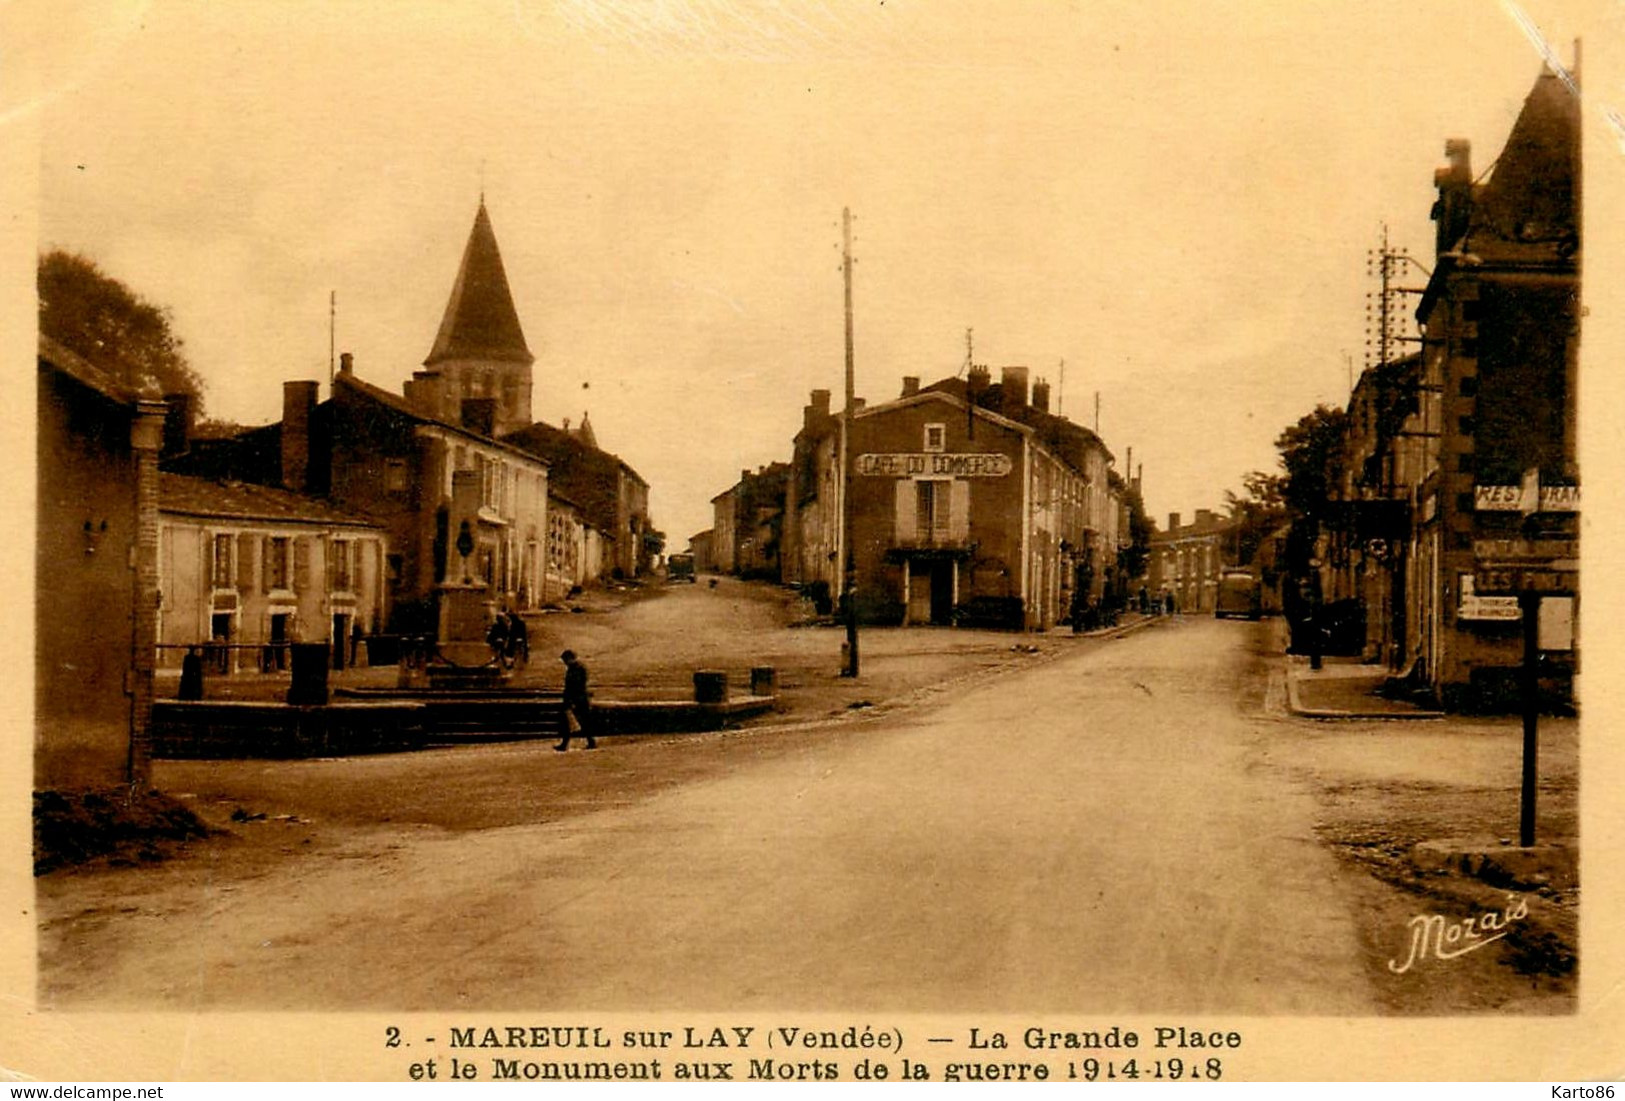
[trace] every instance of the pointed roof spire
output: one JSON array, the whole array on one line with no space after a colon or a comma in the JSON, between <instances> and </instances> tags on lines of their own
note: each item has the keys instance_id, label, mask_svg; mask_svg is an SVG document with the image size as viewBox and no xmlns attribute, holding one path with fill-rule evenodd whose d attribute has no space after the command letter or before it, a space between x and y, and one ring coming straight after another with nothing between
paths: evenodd
<instances>
[{"instance_id":1,"label":"pointed roof spire","mask_svg":"<svg viewBox=\"0 0 1625 1101\"><path fill-rule=\"evenodd\" d=\"M589 413L584 411L579 427L572 434L577 440L589 447L594 449L598 447L595 434L590 423Z\"/></svg>"},{"instance_id":2,"label":"pointed roof spire","mask_svg":"<svg viewBox=\"0 0 1625 1101\"><path fill-rule=\"evenodd\" d=\"M1558 248L1565 255L1578 247L1580 122L1579 97L1571 75L1546 68L1534 84L1481 194L1472 221L1473 230L1472 251L1487 256L1485 250Z\"/></svg>"},{"instance_id":3,"label":"pointed roof spire","mask_svg":"<svg viewBox=\"0 0 1625 1101\"><path fill-rule=\"evenodd\" d=\"M481 201L437 337L423 366L430 367L445 360L460 359L489 360L530 364L535 361L526 344L482 194Z\"/></svg>"}]
</instances>

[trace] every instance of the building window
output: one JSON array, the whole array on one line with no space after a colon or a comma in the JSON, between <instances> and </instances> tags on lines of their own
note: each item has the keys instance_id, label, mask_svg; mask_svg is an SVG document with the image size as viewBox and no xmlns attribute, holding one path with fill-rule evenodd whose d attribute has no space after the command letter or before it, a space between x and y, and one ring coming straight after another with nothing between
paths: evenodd
<instances>
[{"instance_id":1,"label":"building window","mask_svg":"<svg viewBox=\"0 0 1625 1101\"><path fill-rule=\"evenodd\" d=\"M334 540L329 546L330 574L332 578L332 590L346 593L352 589L352 560L351 551L353 543L343 540Z\"/></svg>"},{"instance_id":2,"label":"building window","mask_svg":"<svg viewBox=\"0 0 1625 1101\"><path fill-rule=\"evenodd\" d=\"M397 588L401 585L403 579L404 563L404 555L396 554L389 554L387 558L388 579L391 586Z\"/></svg>"},{"instance_id":3,"label":"building window","mask_svg":"<svg viewBox=\"0 0 1625 1101\"><path fill-rule=\"evenodd\" d=\"M1462 397L1472 397L1476 395L1478 387L1478 380L1476 375L1464 375L1459 380L1459 392Z\"/></svg>"},{"instance_id":4,"label":"building window","mask_svg":"<svg viewBox=\"0 0 1625 1101\"><path fill-rule=\"evenodd\" d=\"M916 482L916 532L919 543L928 543L946 540L949 532L950 482L922 480Z\"/></svg>"},{"instance_id":5,"label":"building window","mask_svg":"<svg viewBox=\"0 0 1625 1101\"><path fill-rule=\"evenodd\" d=\"M403 459L397 458L390 458L385 461L385 488L387 492L396 493L404 493L408 488L407 462Z\"/></svg>"},{"instance_id":6,"label":"building window","mask_svg":"<svg viewBox=\"0 0 1625 1101\"><path fill-rule=\"evenodd\" d=\"M214 588L233 588L232 558L233 538L227 534L216 534L213 539L212 576L211 583Z\"/></svg>"},{"instance_id":7,"label":"building window","mask_svg":"<svg viewBox=\"0 0 1625 1101\"><path fill-rule=\"evenodd\" d=\"M924 452L941 452L945 450L945 425L938 423L934 423L925 425L924 434Z\"/></svg>"},{"instance_id":8,"label":"building window","mask_svg":"<svg viewBox=\"0 0 1625 1101\"><path fill-rule=\"evenodd\" d=\"M272 537L267 540L265 562L265 576L267 589L287 589L289 585L289 546L290 540L286 537Z\"/></svg>"}]
</instances>

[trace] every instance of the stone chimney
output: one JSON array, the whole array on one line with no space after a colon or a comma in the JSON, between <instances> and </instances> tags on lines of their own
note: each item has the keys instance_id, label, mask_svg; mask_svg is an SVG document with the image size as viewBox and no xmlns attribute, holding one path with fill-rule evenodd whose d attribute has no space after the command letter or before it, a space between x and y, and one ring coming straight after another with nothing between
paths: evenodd
<instances>
[{"instance_id":1,"label":"stone chimney","mask_svg":"<svg viewBox=\"0 0 1625 1101\"><path fill-rule=\"evenodd\" d=\"M1050 412L1050 384L1044 379L1040 378L1035 381L1032 388L1031 405L1036 410L1046 413Z\"/></svg>"},{"instance_id":2,"label":"stone chimney","mask_svg":"<svg viewBox=\"0 0 1625 1101\"><path fill-rule=\"evenodd\" d=\"M1453 249L1466 231L1471 211L1472 196L1471 145L1465 138L1446 140L1445 149L1448 165L1435 171L1434 184L1438 191L1438 197L1430 214L1436 223L1436 254L1442 254Z\"/></svg>"},{"instance_id":3,"label":"stone chimney","mask_svg":"<svg viewBox=\"0 0 1625 1101\"><path fill-rule=\"evenodd\" d=\"M902 380L902 387L901 398L908 398L918 394L920 386L920 379L916 376L904 376Z\"/></svg>"},{"instance_id":4,"label":"stone chimney","mask_svg":"<svg viewBox=\"0 0 1625 1101\"><path fill-rule=\"evenodd\" d=\"M284 408L280 434L281 482L283 487L294 492L304 492L308 489L311 452L311 431L318 393L318 382L307 380L284 381Z\"/></svg>"},{"instance_id":5,"label":"stone chimney","mask_svg":"<svg viewBox=\"0 0 1625 1101\"><path fill-rule=\"evenodd\" d=\"M1199 508L1196 512L1195 523L1200 526L1210 525L1217 522L1217 516L1211 509Z\"/></svg>"},{"instance_id":6,"label":"stone chimney","mask_svg":"<svg viewBox=\"0 0 1625 1101\"><path fill-rule=\"evenodd\" d=\"M810 431L817 421L827 418L830 411L831 391L824 389L810 391L809 405L804 406L804 417L803 426L804 430Z\"/></svg>"},{"instance_id":7,"label":"stone chimney","mask_svg":"<svg viewBox=\"0 0 1625 1101\"><path fill-rule=\"evenodd\" d=\"M415 377L403 383L403 396L410 407L415 411L428 416L436 416L438 412L434 405L435 397L438 392L439 380Z\"/></svg>"},{"instance_id":8,"label":"stone chimney","mask_svg":"<svg viewBox=\"0 0 1625 1101\"><path fill-rule=\"evenodd\" d=\"M1168 526L1169 533L1177 532L1180 527L1181 515L1177 512L1169 513Z\"/></svg>"},{"instance_id":9,"label":"stone chimney","mask_svg":"<svg viewBox=\"0 0 1625 1101\"><path fill-rule=\"evenodd\" d=\"M353 373L353 355L349 352L340 353L340 360L339 373L348 376Z\"/></svg>"},{"instance_id":10,"label":"stone chimney","mask_svg":"<svg viewBox=\"0 0 1625 1101\"><path fill-rule=\"evenodd\" d=\"M190 436L193 426L193 399L191 394L178 392L164 395L166 409L163 430L163 436L160 459L168 459L185 453L189 447Z\"/></svg>"},{"instance_id":11,"label":"stone chimney","mask_svg":"<svg viewBox=\"0 0 1625 1101\"><path fill-rule=\"evenodd\" d=\"M498 399L487 397L462 398L460 413L461 426L467 430L488 437L493 437Z\"/></svg>"},{"instance_id":12,"label":"stone chimney","mask_svg":"<svg viewBox=\"0 0 1625 1101\"><path fill-rule=\"evenodd\" d=\"M966 384L967 396L972 403L976 403L980 398L991 386L989 370L983 366L972 366L967 373Z\"/></svg>"},{"instance_id":13,"label":"stone chimney","mask_svg":"<svg viewBox=\"0 0 1625 1101\"><path fill-rule=\"evenodd\" d=\"M1011 366L1001 369L1001 408L1007 416L1015 414L1028 405L1028 368L1018 366Z\"/></svg>"}]
</instances>

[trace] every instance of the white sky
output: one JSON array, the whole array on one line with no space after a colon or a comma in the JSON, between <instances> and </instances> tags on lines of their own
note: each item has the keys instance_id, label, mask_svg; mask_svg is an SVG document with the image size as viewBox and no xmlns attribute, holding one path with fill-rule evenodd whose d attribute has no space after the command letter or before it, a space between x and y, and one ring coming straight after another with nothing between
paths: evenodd
<instances>
[{"instance_id":1,"label":"white sky","mask_svg":"<svg viewBox=\"0 0 1625 1101\"><path fill-rule=\"evenodd\" d=\"M872 402L896 397L903 374L937 378L959 369L967 325L990 368L1022 363L1060 389L1066 413L1088 424L1098 389L1102 432L1123 468L1127 447L1144 470L1151 515L1218 506L1247 470L1274 467L1273 437L1315 404L1347 398L1345 353L1362 362L1365 255L1387 221L1392 239L1431 266L1431 180L1448 136L1473 140L1475 172L1487 168L1540 69L1539 55L1504 3L1443 0L1329 4L822 2L699 0L417 3L85 3L53 5L53 31L27 44L42 75L25 105L42 134L40 244L84 252L153 301L170 307L216 417L261 424L279 416L282 380L327 376L329 290L338 292L338 349L354 352L361 377L396 391L429 351L483 186L535 367L537 417L556 423L589 410L601 445L622 455L652 483L654 519L677 549L710 522L708 501L747 468L786 457L810 388L842 389L841 206L856 213L857 390ZM1581 27L1533 0L1522 5L1566 61Z\"/></svg>"}]
</instances>

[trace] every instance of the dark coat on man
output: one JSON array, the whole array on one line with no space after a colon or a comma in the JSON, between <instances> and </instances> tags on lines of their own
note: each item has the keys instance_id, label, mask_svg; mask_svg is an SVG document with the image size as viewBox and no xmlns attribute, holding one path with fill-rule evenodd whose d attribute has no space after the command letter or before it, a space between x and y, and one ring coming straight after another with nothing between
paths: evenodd
<instances>
[{"instance_id":1,"label":"dark coat on man","mask_svg":"<svg viewBox=\"0 0 1625 1101\"><path fill-rule=\"evenodd\" d=\"M566 713L565 726L561 742L554 748L561 751L567 748L572 735L568 719L573 716L579 728L579 735L584 737L589 749L597 747L591 723L587 668L570 652L564 657L565 671L562 701Z\"/></svg>"}]
</instances>

